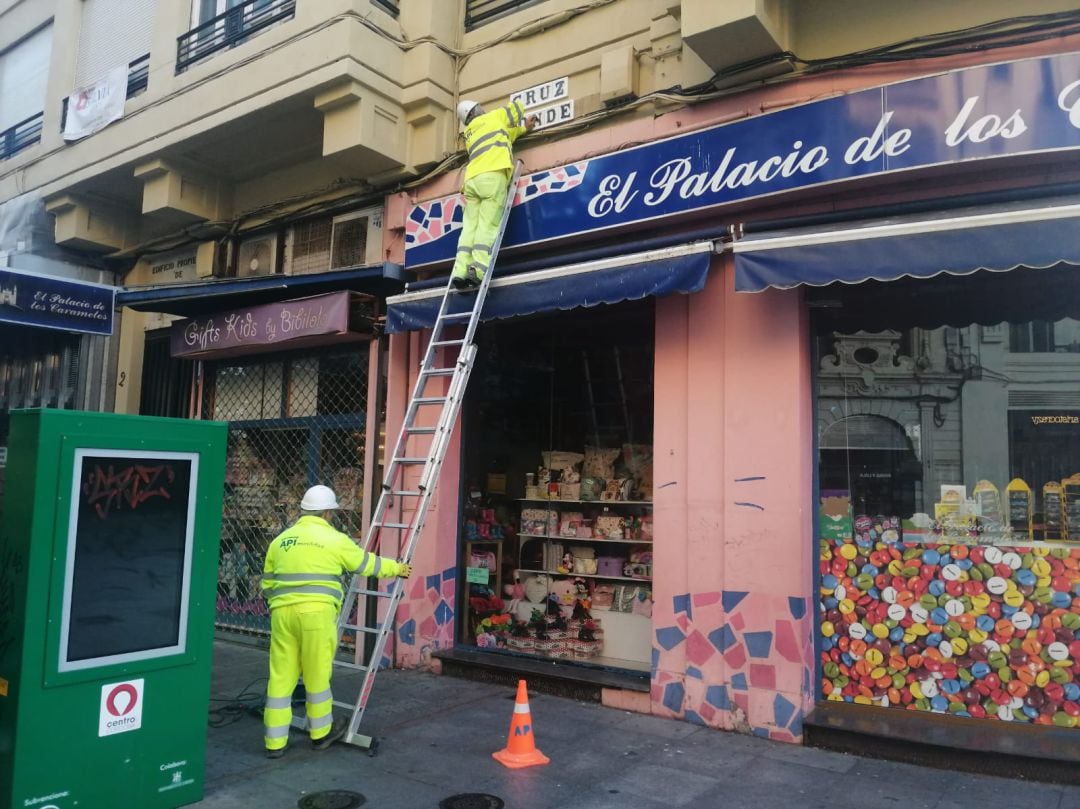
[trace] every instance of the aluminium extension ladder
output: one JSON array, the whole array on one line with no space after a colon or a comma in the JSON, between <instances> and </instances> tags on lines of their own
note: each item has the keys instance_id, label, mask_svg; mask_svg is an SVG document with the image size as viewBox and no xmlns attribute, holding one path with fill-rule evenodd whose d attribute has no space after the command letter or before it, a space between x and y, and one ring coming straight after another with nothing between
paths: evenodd
<instances>
[{"instance_id":1,"label":"aluminium extension ladder","mask_svg":"<svg viewBox=\"0 0 1080 809\"><path fill-rule=\"evenodd\" d=\"M477 351L473 341L515 197L523 163L516 161L498 231L492 247L490 263L468 311L457 313L448 312L451 299L473 294L472 290L459 292L448 282L393 453L386 467L380 495L362 546L365 551L377 553L384 530L395 532L400 540L400 560L409 564L423 528L430 502L459 413ZM393 579L389 590L369 589L364 578L352 575L343 603L338 626L338 635L347 630L355 633L359 662L334 661L335 665L363 672L362 684L355 704L334 701L334 707L351 709L352 715L344 742L375 752L376 739L357 733L405 585L405 579ZM387 602L383 616L371 627L352 622L359 596ZM387 516L393 497L416 506L408 523L388 520ZM431 438L427 454L406 455L409 439L425 436ZM438 349L460 347L456 360L451 367L436 367ZM440 414L434 426L417 426L417 417L422 408L440 407ZM404 471L422 466L419 482L415 489L405 488ZM428 393L426 389L430 382L450 379L445 395ZM447 328L465 325L463 338L447 337ZM306 727L306 719L294 716L293 726ZM373 643L363 643L365 637L373 637Z\"/></svg>"}]
</instances>

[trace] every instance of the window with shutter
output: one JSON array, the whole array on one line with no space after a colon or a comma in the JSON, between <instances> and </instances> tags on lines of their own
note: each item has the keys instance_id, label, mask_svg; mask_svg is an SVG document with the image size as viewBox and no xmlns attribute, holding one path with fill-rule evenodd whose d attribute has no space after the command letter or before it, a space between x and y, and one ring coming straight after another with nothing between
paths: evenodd
<instances>
[{"instance_id":1,"label":"window with shutter","mask_svg":"<svg viewBox=\"0 0 1080 809\"><path fill-rule=\"evenodd\" d=\"M103 78L110 71L122 65L129 65L150 52L155 12L155 0L83 0L76 63L74 88L84 88Z\"/></svg>"},{"instance_id":2,"label":"window with shutter","mask_svg":"<svg viewBox=\"0 0 1080 809\"><path fill-rule=\"evenodd\" d=\"M0 53L0 133L44 111L52 38L52 25L49 24Z\"/></svg>"}]
</instances>

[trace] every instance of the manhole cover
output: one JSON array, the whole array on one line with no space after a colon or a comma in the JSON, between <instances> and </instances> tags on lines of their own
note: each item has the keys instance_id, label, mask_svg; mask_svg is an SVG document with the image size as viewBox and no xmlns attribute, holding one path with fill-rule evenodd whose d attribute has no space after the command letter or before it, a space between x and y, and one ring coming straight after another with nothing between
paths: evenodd
<instances>
[{"instance_id":1,"label":"manhole cover","mask_svg":"<svg viewBox=\"0 0 1080 809\"><path fill-rule=\"evenodd\" d=\"M439 805L440 809L503 809L504 805L503 800L495 796L481 793L467 793L449 797L441 801Z\"/></svg>"},{"instance_id":2,"label":"manhole cover","mask_svg":"<svg viewBox=\"0 0 1080 809\"><path fill-rule=\"evenodd\" d=\"M310 794L301 799L298 803L299 809L354 809L361 806L366 802L366 798L362 794L349 791L334 790Z\"/></svg>"}]
</instances>

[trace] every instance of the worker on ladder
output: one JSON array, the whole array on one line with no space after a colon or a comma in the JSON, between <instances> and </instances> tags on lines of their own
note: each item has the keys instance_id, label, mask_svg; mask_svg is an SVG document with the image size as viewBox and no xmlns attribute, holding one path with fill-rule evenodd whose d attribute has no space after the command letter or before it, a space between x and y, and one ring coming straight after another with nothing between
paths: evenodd
<instances>
[{"instance_id":1,"label":"worker on ladder","mask_svg":"<svg viewBox=\"0 0 1080 809\"><path fill-rule=\"evenodd\" d=\"M351 538L335 529L328 520L339 506L333 489L318 484L308 489L300 502L301 518L271 542L266 555L262 587L271 611L271 641L267 695L264 713L264 739L268 758L278 758L284 753L292 720L292 694L302 674L306 693L306 716L314 749L325 750L348 731L348 722L333 724L330 681L338 640L338 616L344 594L341 579L345 572L382 578L409 578L412 566L363 551Z\"/></svg>"},{"instance_id":2,"label":"worker on ladder","mask_svg":"<svg viewBox=\"0 0 1080 809\"><path fill-rule=\"evenodd\" d=\"M455 263L451 276L454 287L460 290L478 287L490 265L492 247L498 232L514 164L512 145L521 135L535 128L539 119L534 115L526 119L520 100L486 114L480 104L469 99L458 104L458 117L465 128L464 136L469 158L463 188L465 206Z\"/></svg>"}]
</instances>

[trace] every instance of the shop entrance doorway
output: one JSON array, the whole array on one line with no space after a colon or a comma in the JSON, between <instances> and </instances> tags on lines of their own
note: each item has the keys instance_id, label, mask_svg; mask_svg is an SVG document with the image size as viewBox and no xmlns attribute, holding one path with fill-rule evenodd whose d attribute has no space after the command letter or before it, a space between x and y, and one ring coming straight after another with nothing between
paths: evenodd
<instances>
[{"instance_id":1,"label":"shop entrance doorway","mask_svg":"<svg viewBox=\"0 0 1080 809\"><path fill-rule=\"evenodd\" d=\"M481 332L478 357L466 401L463 440L464 483L460 546L463 588L459 642L497 652L535 656L633 670L647 670L651 654L652 566L652 482L654 303L649 300L488 324Z\"/></svg>"}]
</instances>

